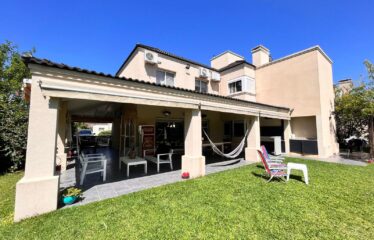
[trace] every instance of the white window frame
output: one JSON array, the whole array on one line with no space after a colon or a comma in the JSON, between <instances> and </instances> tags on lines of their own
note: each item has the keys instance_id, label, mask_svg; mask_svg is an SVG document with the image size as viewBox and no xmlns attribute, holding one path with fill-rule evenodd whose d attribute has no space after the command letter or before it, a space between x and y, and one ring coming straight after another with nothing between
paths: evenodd
<instances>
[{"instance_id":1,"label":"white window frame","mask_svg":"<svg viewBox=\"0 0 374 240\"><path fill-rule=\"evenodd\" d=\"M176 73L174 72L169 71L162 69L157 69L156 72L156 83L163 85L170 86L173 86L174 88L175 84L175 79ZM167 72L168 74L172 74L173 76L173 84L171 85L170 84L166 84L166 76ZM163 72L164 76L164 80L160 82L159 83L157 78L158 72Z\"/></svg>"},{"instance_id":2,"label":"white window frame","mask_svg":"<svg viewBox=\"0 0 374 240\"><path fill-rule=\"evenodd\" d=\"M208 81L196 78L195 81L195 91L202 93L207 93L209 92L208 89L209 91L208 87L209 83ZM206 92L202 92L201 89L201 82L207 83L206 84ZM199 81L199 85L200 83L199 87L199 91L196 90L196 81Z\"/></svg>"},{"instance_id":3,"label":"white window frame","mask_svg":"<svg viewBox=\"0 0 374 240\"><path fill-rule=\"evenodd\" d=\"M242 93L245 93L256 94L256 92L255 79L252 78L248 76L242 76L231 80L227 82L227 89L228 95L234 95ZM232 93L230 93L230 86L229 88L230 83L237 82L237 81L241 81L242 87L242 89L243 90Z\"/></svg>"},{"instance_id":4,"label":"white window frame","mask_svg":"<svg viewBox=\"0 0 374 240\"><path fill-rule=\"evenodd\" d=\"M243 83L241 76L240 78L238 78L228 81L227 86L228 94L230 95L234 95L240 93L244 92L243 91L243 86L244 88ZM242 87L241 91L232 92L231 94L230 90L230 87L229 87L231 83L238 82L240 81L241 83L241 89Z\"/></svg>"}]
</instances>

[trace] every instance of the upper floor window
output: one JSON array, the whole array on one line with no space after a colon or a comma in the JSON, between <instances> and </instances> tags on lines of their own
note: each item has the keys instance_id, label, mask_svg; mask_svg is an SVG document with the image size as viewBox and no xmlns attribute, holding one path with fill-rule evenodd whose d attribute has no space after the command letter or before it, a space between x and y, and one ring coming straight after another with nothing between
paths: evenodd
<instances>
[{"instance_id":1,"label":"upper floor window","mask_svg":"<svg viewBox=\"0 0 374 240\"><path fill-rule=\"evenodd\" d=\"M195 91L203 93L207 93L208 91L208 83L206 81L200 80L195 80Z\"/></svg>"},{"instance_id":2,"label":"upper floor window","mask_svg":"<svg viewBox=\"0 0 374 240\"><path fill-rule=\"evenodd\" d=\"M228 84L229 92L231 94L239 92L243 91L242 90L242 81L241 79L236 81L235 81Z\"/></svg>"},{"instance_id":3,"label":"upper floor window","mask_svg":"<svg viewBox=\"0 0 374 240\"><path fill-rule=\"evenodd\" d=\"M174 86L174 80L175 74L170 72L168 72L161 70L157 70L156 77L156 83L165 85L170 86Z\"/></svg>"},{"instance_id":4,"label":"upper floor window","mask_svg":"<svg viewBox=\"0 0 374 240\"><path fill-rule=\"evenodd\" d=\"M256 93L255 79L252 78L247 76L243 76L232 80L228 82L228 90L229 94L241 93L242 92L253 94L257 94Z\"/></svg>"}]
</instances>

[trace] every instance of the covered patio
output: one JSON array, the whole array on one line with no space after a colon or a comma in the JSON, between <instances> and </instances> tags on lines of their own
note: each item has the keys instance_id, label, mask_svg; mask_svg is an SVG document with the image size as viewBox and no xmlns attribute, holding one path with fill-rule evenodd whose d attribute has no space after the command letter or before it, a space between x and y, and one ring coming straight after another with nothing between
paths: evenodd
<instances>
[{"instance_id":1,"label":"covered patio","mask_svg":"<svg viewBox=\"0 0 374 240\"><path fill-rule=\"evenodd\" d=\"M15 221L54 210L58 207L60 187L75 183L77 168L70 168L60 176L56 169L56 161L66 162L66 137L69 121L98 118L113 122L112 148L107 154L108 178L106 182L97 182L93 174L87 177L87 184L82 184L87 197L81 204L148 188L180 180L181 172L188 172L191 178L201 177L208 173L218 171L252 162L258 161L257 150L260 145L260 116L264 117L284 120L284 132L285 152L289 152L290 118L288 108L279 107L216 95L200 93L189 90L163 86L131 79L120 78L49 62L29 57L26 61L32 73L29 128L25 175L17 184L15 211ZM127 156L129 149L135 149L137 156L143 157L142 139L139 134L141 127L153 125L155 130L164 128L164 133L154 135L155 150L157 141L167 140L174 150L179 150L179 159L172 170L162 165L160 173L149 171L147 175L138 171L138 166L134 167L134 175L130 174L130 178L126 178L124 171L120 171L118 159ZM222 159L210 158L204 148L208 146L203 134L203 128L207 132L211 139L216 143L229 145L225 152L236 147L245 135L246 144L242 155L243 161L232 165L215 166L205 163ZM166 129L167 127L180 125L183 131L171 141L172 132ZM39 196L45 196L41 200Z\"/></svg>"},{"instance_id":2,"label":"covered patio","mask_svg":"<svg viewBox=\"0 0 374 240\"><path fill-rule=\"evenodd\" d=\"M79 166L75 166L74 162L71 163L72 166L62 173L60 179L60 190L74 186L80 187L83 191L81 200L70 206L77 206L123 195L172 183L182 181L180 168L177 164L175 170L170 170L165 167L160 173L157 173L155 167L148 168L148 174L144 174L142 166L137 166L132 169L130 176L127 178L123 169L122 171L118 169L118 158L110 149L106 148L107 149L99 149L98 152L105 154L108 160L107 167L107 180L103 182L100 174L92 175L88 175L85 182L81 187L79 184ZM222 159L217 159L218 162L206 164L205 169L206 175L244 166L251 163L250 161L238 160L234 160L222 161ZM173 162L180 162L180 158Z\"/></svg>"}]
</instances>

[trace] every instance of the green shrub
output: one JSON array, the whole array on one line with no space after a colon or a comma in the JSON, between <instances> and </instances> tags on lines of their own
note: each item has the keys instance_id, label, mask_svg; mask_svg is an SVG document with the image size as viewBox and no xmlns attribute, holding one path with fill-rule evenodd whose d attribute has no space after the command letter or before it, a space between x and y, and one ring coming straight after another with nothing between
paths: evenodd
<instances>
[{"instance_id":1,"label":"green shrub","mask_svg":"<svg viewBox=\"0 0 374 240\"><path fill-rule=\"evenodd\" d=\"M100 136L111 136L112 135L112 131L110 130L104 130L106 131L102 131L97 135Z\"/></svg>"}]
</instances>

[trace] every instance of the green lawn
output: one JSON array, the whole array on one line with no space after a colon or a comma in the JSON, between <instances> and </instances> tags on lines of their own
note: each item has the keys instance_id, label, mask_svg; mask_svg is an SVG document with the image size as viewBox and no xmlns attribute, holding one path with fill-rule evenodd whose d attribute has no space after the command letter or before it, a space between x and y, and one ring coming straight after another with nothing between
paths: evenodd
<instances>
[{"instance_id":1,"label":"green lawn","mask_svg":"<svg viewBox=\"0 0 374 240\"><path fill-rule=\"evenodd\" d=\"M0 227L0 239L139 239L257 239L374 239L374 165L363 167L350 166L295 159L289 159L293 162L302 162L308 165L311 185L306 185L296 176L287 183L274 181L268 184L261 176L263 169L256 164L208 176L202 178L173 184L83 206L60 210L15 224L8 223L13 205L14 183L21 174L0 176L1 202L1 214L7 216ZM295 172L295 176L302 173Z\"/></svg>"}]
</instances>

